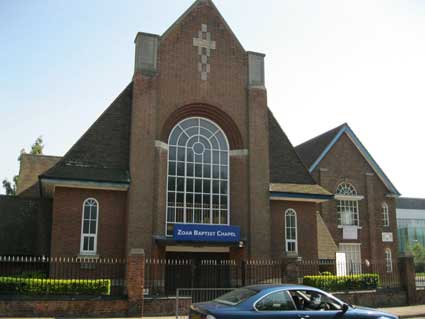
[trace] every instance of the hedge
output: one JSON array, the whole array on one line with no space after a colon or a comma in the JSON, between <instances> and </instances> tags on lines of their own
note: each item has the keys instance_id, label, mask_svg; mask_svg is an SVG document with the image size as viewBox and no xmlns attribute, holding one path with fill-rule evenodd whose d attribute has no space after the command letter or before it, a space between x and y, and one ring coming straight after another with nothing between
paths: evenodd
<instances>
[{"instance_id":1,"label":"hedge","mask_svg":"<svg viewBox=\"0 0 425 319\"><path fill-rule=\"evenodd\" d=\"M341 276L327 275L305 276L304 275L303 282L304 285L312 286L326 291L340 291L361 290L365 290L376 289L379 284L379 274L358 274L360 275Z\"/></svg>"},{"instance_id":2,"label":"hedge","mask_svg":"<svg viewBox=\"0 0 425 319\"><path fill-rule=\"evenodd\" d=\"M0 277L0 294L11 294L34 295L110 295L111 283L111 279L85 280L74 280L52 279L17 278L11 277Z\"/></svg>"}]
</instances>

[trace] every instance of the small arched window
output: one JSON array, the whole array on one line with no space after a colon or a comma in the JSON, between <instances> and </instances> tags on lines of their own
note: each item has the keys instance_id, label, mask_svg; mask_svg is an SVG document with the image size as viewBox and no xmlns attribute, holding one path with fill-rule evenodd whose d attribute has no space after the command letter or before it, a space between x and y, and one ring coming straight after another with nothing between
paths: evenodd
<instances>
[{"instance_id":1,"label":"small arched window","mask_svg":"<svg viewBox=\"0 0 425 319\"><path fill-rule=\"evenodd\" d=\"M285 212L285 251L288 253L297 253L297 215L295 210L293 209L287 209Z\"/></svg>"},{"instance_id":2,"label":"small arched window","mask_svg":"<svg viewBox=\"0 0 425 319\"><path fill-rule=\"evenodd\" d=\"M359 226L359 210L357 192L353 185L345 182L338 185L336 192L337 206L337 211L338 225L345 226Z\"/></svg>"},{"instance_id":3,"label":"small arched window","mask_svg":"<svg viewBox=\"0 0 425 319\"><path fill-rule=\"evenodd\" d=\"M383 226L385 227L389 227L390 226L389 215L389 209L387 203L384 202L382 205L383 222Z\"/></svg>"},{"instance_id":4,"label":"small arched window","mask_svg":"<svg viewBox=\"0 0 425 319\"><path fill-rule=\"evenodd\" d=\"M385 259L386 269L387 273L391 273L393 271L392 262L392 253L390 249L388 248L386 248L385 251Z\"/></svg>"},{"instance_id":5,"label":"small arched window","mask_svg":"<svg viewBox=\"0 0 425 319\"><path fill-rule=\"evenodd\" d=\"M97 251L97 239L98 227L99 209L99 205L97 200L93 198L89 198L84 201L83 206L82 218L81 235L80 253L83 255L95 255Z\"/></svg>"}]
</instances>

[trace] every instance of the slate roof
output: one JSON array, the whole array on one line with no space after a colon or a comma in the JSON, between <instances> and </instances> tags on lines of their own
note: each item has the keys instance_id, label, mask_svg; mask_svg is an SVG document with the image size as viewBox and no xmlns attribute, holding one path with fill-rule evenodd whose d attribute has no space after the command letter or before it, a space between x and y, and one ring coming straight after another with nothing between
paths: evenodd
<instances>
[{"instance_id":1,"label":"slate roof","mask_svg":"<svg viewBox=\"0 0 425 319\"><path fill-rule=\"evenodd\" d=\"M131 119L132 91L132 82L127 87L78 141L74 145L56 165L41 175L41 179L55 179L84 181L129 183L130 179L129 170L129 143ZM298 156L288 138L281 128L271 112L269 111L270 183L311 184L316 184Z\"/></svg>"},{"instance_id":2,"label":"slate roof","mask_svg":"<svg viewBox=\"0 0 425 319\"><path fill-rule=\"evenodd\" d=\"M279 183L271 183L269 189L272 192L278 192L298 194L303 194L322 195L333 196L333 194L328 191L321 186L316 184L301 184Z\"/></svg>"},{"instance_id":3,"label":"slate roof","mask_svg":"<svg viewBox=\"0 0 425 319\"><path fill-rule=\"evenodd\" d=\"M402 209L422 210L425 210L425 198L411 198L401 197L397 199L397 208Z\"/></svg>"},{"instance_id":4,"label":"slate roof","mask_svg":"<svg viewBox=\"0 0 425 319\"><path fill-rule=\"evenodd\" d=\"M351 140L365 159L385 185L391 193L397 197L401 195L377 163L352 130L347 123L341 125L314 138L303 143L296 147L296 151L301 158L308 169L310 173L315 169L320 162L328 153L343 134L346 134Z\"/></svg>"},{"instance_id":5,"label":"slate roof","mask_svg":"<svg viewBox=\"0 0 425 319\"><path fill-rule=\"evenodd\" d=\"M316 184L309 172L302 162L288 138L271 112L269 110L269 146L270 168L270 183L280 183L303 184Z\"/></svg>"},{"instance_id":6,"label":"slate roof","mask_svg":"<svg viewBox=\"0 0 425 319\"><path fill-rule=\"evenodd\" d=\"M132 101L132 82L124 90L75 144L71 148L57 164L41 175L41 179L60 179L86 181L127 183L130 181L129 174L129 148L131 109Z\"/></svg>"},{"instance_id":7,"label":"slate roof","mask_svg":"<svg viewBox=\"0 0 425 319\"><path fill-rule=\"evenodd\" d=\"M315 161L316 161L326 148L336 136L342 128L346 123L341 125L324 133L301 144L295 147L296 151L307 168L311 167Z\"/></svg>"}]
</instances>

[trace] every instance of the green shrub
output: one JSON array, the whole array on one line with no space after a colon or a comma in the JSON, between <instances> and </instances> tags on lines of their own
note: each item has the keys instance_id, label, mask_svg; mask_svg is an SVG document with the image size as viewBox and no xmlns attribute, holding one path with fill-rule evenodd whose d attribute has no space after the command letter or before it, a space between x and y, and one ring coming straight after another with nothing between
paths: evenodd
<instances>
[{"instance_id":1,"label":"green shrub","mask_svg":"<svg viewBox=\"0 0 425 319\"><path fill-rule=\"evenodd\" d=\"M321 271L320 276L332 276L333 274L332 273L328 271L323 271L325 272L322 272Z\"/></svg>"},{"instance_id":2,"label":"green shrub","mask_svg":"<svg viewBox=\"0 0 425 319\"><path fill-rule=\"evenodd\" d=\"M47 276L45 272L39 271L24 271L26 272L22 272L19 276L15 276L13 277L30 278L39 278L39 279L43 278L47 278Z\"/></svg>"},{"instance_id":3,"label":"green shrub","mask_svg":"<svg viewBox=\"0 0 425 319\"><path fill-rule=\"evenodd\" d=\"M379 274L360 274L358 275L342 276L326 275L308 276L304 276L303 281L304 285L312 286L326 291L338 291L361 290L365 290L376 289L379 284Z\"/></svg>"},{"instance_id":4,"label":"green shrub","mask_svg":"<svg viewBox=\"0 0 425 319\"><path fill-rule=\"evenodd\" d=\"M111 280L107 279L89 280L73 280L51 279L18 278L12 277L0 277L0 294L11 294L34 295L110 295Z\"/></svg>"}]
</instances>

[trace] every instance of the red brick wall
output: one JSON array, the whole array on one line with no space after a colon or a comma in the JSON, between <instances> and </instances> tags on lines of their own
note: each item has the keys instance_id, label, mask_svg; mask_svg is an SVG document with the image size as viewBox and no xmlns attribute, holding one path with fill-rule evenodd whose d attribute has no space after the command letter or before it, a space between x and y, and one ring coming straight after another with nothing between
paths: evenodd
<instances>
[{"instance_id":1,"label":"red brick wall","mask_svg":"<svg viewBox=\"0 0 425 319\"><path fill-rule=\"evenodd\" d=\"M232 149L249 148L249 155L235 156L231 158L230 175L230 186L231 224L240 225L242 237L255 239L246 246L253 257L269 255L270 250L268 237L270 233L268 190L268 141L266 95L265 90L252 95L250 104L248 100L248 55L218 13L209 3L205 1L188 14L161 39L158 51L158 72L150 77L137 73L134 77L130 165L132 179L129 195L129 217L128 248L144 248L149 258L157 245L152 239L152 235L164 236L165 232L165 219L167 152L154 144L156 140L168 143L168 134L173 124L184 114L188 116L203 116L215 121L228 135ZM198 70L199 55L198 48L193 46L193 38L197 37L202 24L206 24L216 47L208 58L211 69L207 81L203 81ZM250 122L249 112L262 114ZM251 146L247 143L250 130L253 141ZM255 136L261 139L261 143L255 143Z\"/></svg>"},{"instance_id":2,"label":"red brick wall","mask_svg":"<svg viewBox=\"0 0 425 319\"><path fill-rule=\"evenodd\" d=\"M95 198L99 203L99 212L97 250L99 257L125 257L126 202L126 192L100 190L80 189L60 187L56 187L53 202L52 231L51 246L51 256L63 256L74 257L79 255L80 251L80 245L82 214L83 201L88 198Z\"/></svg>"},{"instance_id":3,"label":"red brick wall","mask_svg":"<svg viewBox=\"0 0 425 319\"><path fill-rule=\"evenodd\" d=\"M275 200L271 202L272 226L272 253L274 258L279 258L284 256L285 246L285 211L290 208L294 209L297 214L298 255L304 259L309 260L317 260L317 222L316 217L317 205L314 203L290 201L279 201Z\"/></svg>"},{"instance_id":4,"label":"red brick wall","mask_svg":"<svg viewBox=\"0 0 425 319\"><path fill-rule=\"evenodd\" d=\"M342 229L337 227L336 201L330 201L321 205L321 214L329 230L337 244L342 242L353 243L361 243L361 249L362 259L372 259L383 260L385 248L389 247L392 251L394 262L398 254L397 239L397 231L395 205L395 200L386 196L389 192L386 187L349 138L344 134L320 163L318 168L313 172L313 176L319 184L323 186L331 192L335 192L338 185L342 182L346 181L352 183L356 189L358 194L366 197L359 201L359 216L361 229L358 230L358 240L344 240L342 236ZM381 206L384 201L388 204L389 208L390 222L390 227L384 227ZM393 233L394 243L382 243L382 231Z\"/></svg>"},{"instance_id":5,"label":"red brick wall","mask_svg":"<svg viewBox=\"0 0 425 319\"><path fill-rule=\"evenodd\" d=\"M6 300L8 301L0 300L0 317L85 317L127 317L128 301L125 299L118 299L116 300Z\"/></svg>"}]
</instances>

